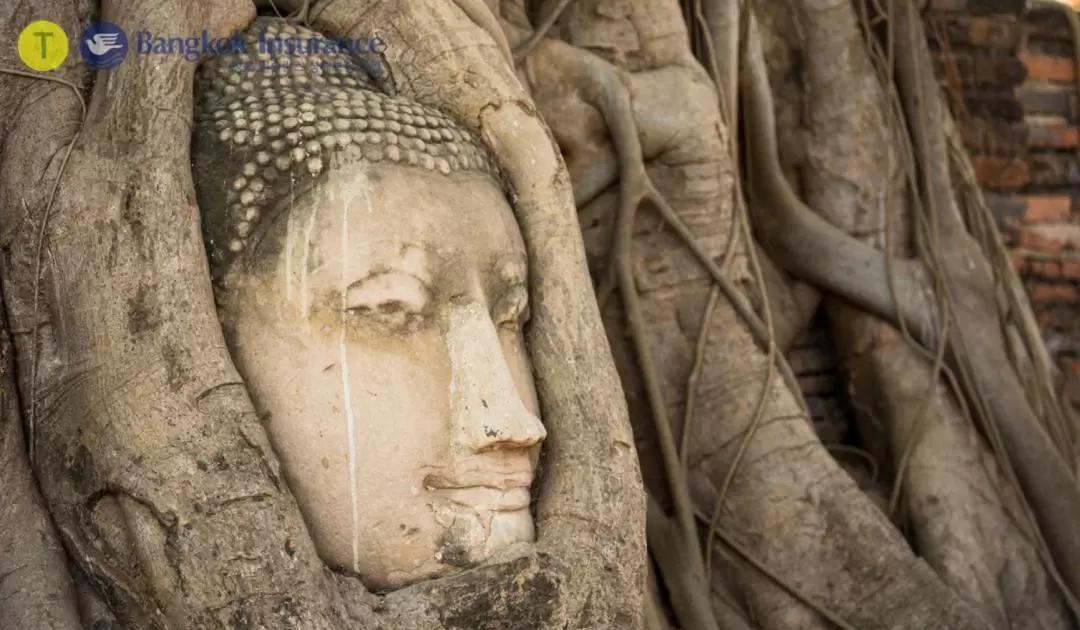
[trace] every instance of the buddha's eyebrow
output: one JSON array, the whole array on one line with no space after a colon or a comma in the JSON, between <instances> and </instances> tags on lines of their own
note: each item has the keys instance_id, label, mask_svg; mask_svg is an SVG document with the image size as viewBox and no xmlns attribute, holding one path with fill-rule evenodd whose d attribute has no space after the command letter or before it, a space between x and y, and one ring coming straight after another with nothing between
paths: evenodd
<instances>
[{"instance_id":1,"label":"buddha's eyebrow","mask_svg":"<svg viewBox=\"0 0 1080 630\"><path fill-rule=\"evenodd\" d=\"M434 248L421 243L405 242L394 240L379 240L368 242L361 261L358 265L350 261L348 265L348 273L353 283L374 276L390 272L399 272L413 275L426 284L430 284L434 278L432 270L436 264L444 264L445 258ZM322 268L329 262L323 259L308 270L310 274ZM335 264L343 264L339 259Z\"/></svg>"},{"instance_id":2,"label":"buddha's eyebrow","mask_svg":"<svg viewBox=\"0 0 1080 630\"><path fill-rule=\"evenodd\" d=\"M413 275L427 284L432 283L432 274L431 269L433 264L445 265L445 259L433 248L421 243L401 243L397 245L397 254L400 264L398 268L402 271Z\"/></svg>"}]
</instances>

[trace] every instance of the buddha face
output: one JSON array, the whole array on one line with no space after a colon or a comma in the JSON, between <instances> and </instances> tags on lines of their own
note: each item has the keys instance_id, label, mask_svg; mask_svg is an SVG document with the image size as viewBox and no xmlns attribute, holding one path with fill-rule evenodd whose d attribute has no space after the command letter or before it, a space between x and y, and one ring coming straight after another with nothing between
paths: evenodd
<instances>
[{"instance_id":1,"label":"buddha face","mask_svg":"<svg viewBox=\"0 0 1080 630\"><path fill-rule=\"evenodd\" d=\"M250 265L235 265L225 276L219 297L223 326L234 360L255 400L322 559L334 569L357 574L371 589L393 589L474 565L513 544L534 540L529 493L544 433L521 329L529 316L525 251L513 214L498 186L482 174L436 172L381 163L346 165L292 203L252 248Z\"/></svg>"}]
</instances>

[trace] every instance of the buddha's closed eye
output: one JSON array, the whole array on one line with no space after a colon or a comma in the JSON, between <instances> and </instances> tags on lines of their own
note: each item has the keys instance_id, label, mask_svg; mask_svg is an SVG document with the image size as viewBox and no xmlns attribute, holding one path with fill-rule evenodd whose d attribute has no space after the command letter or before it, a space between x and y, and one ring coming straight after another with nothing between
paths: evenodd
<instances>
[{"instance_id":1,"label":"buddha's closed eye","mask_svg":"<svg viewBox=\"0 0 1080 630\"><path fill-rule=\"evenodd\" d=\"M399 330L413 330L421 324L431 301L432 293L423 281L409 274L393 271L371 275L350 285L346 290L344 308L346 315L372 321L373 323Z\"/></svg>"}]
</instances>

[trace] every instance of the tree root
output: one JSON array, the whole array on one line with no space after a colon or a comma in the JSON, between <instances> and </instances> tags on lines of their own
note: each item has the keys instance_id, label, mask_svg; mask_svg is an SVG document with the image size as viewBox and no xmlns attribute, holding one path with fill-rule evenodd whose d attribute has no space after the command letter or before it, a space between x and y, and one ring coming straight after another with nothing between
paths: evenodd
<instances>
[{"instance_id":1,"label":"tree root","mask_svg":"<svg viewBox=\"0 0 1080 630\"><path fill-rule=\"evenodd\" d=\"M557 4L552 5L552 1L541 3L543 8L552 7L542 14L543 18L540 24L536 26L532 34L513 52L512 59L515 66L520 65L533 51L538 43L545 38L550 30L573 0L556 0Z\"/></svg>"},{"instance_id":2,"label":"tree root","mask_svg":"<svg viewBox=\"0 0 1080 630\"><path fill-rule=\"evenodd\" d=\"M10 101L1 194L4 208L26 208L26 216L5 215L9 246L4 253L4 302L17 329L41 331L18 340L20 388L27 413L35 413L35 473L73 560L108 593L128 620L147 619L146 627L193 624L211 628L235 611L257 622L276 617L274 601L228 600L230 587L247 595L265 592L274 580L300 598L293 615L313 628L330 628L339 620L329 589L320 592L322 570L290 496L265 475L252 448L231 442L229 431L255 419L238 397L196 410L185 397L204 382L223 377L227 361L205 274L205 255L190 198L189 130L186 115L161 115L191 109L191 65L181 60L156 62L153 71L132 59L95 85L88 124L57 173L55 128L42 131L41 117L67 121L79 108L79 99L34 83ZM123 577L115 559L139 544L142 531L100 538L99 523L85 513L86 499L109 487L130 485L162 514L186 523L175 530L167 560L164 547L154 550L155 562L184 577L193 588L183 592L155 593L142 564ZM230 32L250 16L245 5L187 3L183 7L142 2L116 7L106 2L101 16L122 22L176 28ZM237 506L229 516L197 514L193 504L223 488L263 485L270 499L248 512ZM127 325L130 305L146 300L170 315L133 334ZM198 473L190 455L197 452L218 453L231 467L230 478ZM233 563L233 545L251 544L244 533L260 538L252 548L266 551L258 572ZM157 333L162 333L184 378L168 386ZM293 559L270 549L293 533L298 534ZM38 293L45 297L47 324L38 317ZM254 524L272 512L271 525L256 534ZM200 556L202 550L220 549L220 558ZM99 552L102 539L118 554ZM233 581L207 596L223 578ZM81 11L70 6L63 10L70 18ZM231 532L220 536L210 521ZM63 26L77 33L74 17ZM138 380L123 381L141 367ZM110 248L105 233L117 237Z\"/></svg>"},{"instance_id":3,"label":"tree root","mask_svg":"<svg viewBox=\"0 0 1080 630\"><path fill-rule=\"evenodd\" d=\"M1030 628L1070 628L1070 613L1049 571L1045 570L1032 527L1010 483L984 441L938 382L933 367L897 334L879 335L879 343L863 355L850 357L846 367L851 371L853 395L873 410L877 422L884 423L892 461L907 461L909 466L894 469L895 481L904 486L914 546L951 588L976 607L993 627ZM850 330L851 318L860 316L848 307L836 306L840 313L833 328Z\"/></svg>"},{"instance_id":4,"label":"tree root","mask_svg":"<svg viewBox=\"0 0 1080 630\"><path fill-rule=\"evenodd\" d=\"M773 212L767 217L758 217L767 249L788 269L878 315L895 322L902 320L916 330L927 313L935 310L919 264L912 261L888 261L872 247L855 241L805 208L783 180L776 157L771 98L760 49L752 37L744 95L747 99L746 111L750 119L748 145L756 165L753 190ZM1001 343L996 343L998 324L988 320L988 311L979 289L988 285L977 279L982 269L974 256L957 250L958 263L975 268L977 277L950 281L949 313L940 313L964 322L948 346L948 359L956 368L969 395L981 393L988 403L982 418L999 426L1009 458L1016 466L1018 476L1068 582L1076 591L1080 583L1080 542L1071 523L1080 522L1080 492L1067 466L1037 422L1013 374L1003 379L995 370L1009 361ZM924 329L919 340L925 347L936 348L939 341Z\"/></svg>"},{"instance_id":5,"label":"tree root","mask_svg":"<svg viewBox=\"0 0 1080 630\"><path fill-rule=\"evenodd\" d=\"M645 320L642 314L630 260L636 210L646 198L663 203L645 172L641 149L630 103L629 91L615 68L598 58L558 42L548 41L537 52L538 57L548 63L559 63L569 82L586 90L585 98L600 110L608 124L619 161L619 206L614 227L608 281L598 290L598 301L602 303L614 284L618 285L626 310L627 324L631 332L648 398L675 509L678 536L675 544L687 575L678 577L665 574L665 579L677 579L682 589L690 589L676 610L681 623L689 627L716 627L708 601L704 566L699 552L692 505L661 391L659 377L649 348ZM657 523L652 539L667 530ZM566 62L575 57L585 62L572 65Z\"/></svg>"},{"instance_id":6,"label":"tree root","mask_svg":"<svg viewBox=\"0 0 1080 630\"><path fill-rule=\"evenodd\" d=\"M59 171L47 198L42 221L37 240L36 268L34 276L33 301L33 321L37 322L40 315L39 307L41 266L46 230L59 186L74 148L79 139L86 116L87 110L86 102L79 88L69 81L61 78L4 68L0 68L0 74L5 74L38 80L52 81L70 89L76 97L81 109L80 123L78 128L67 145L59 167ZM34 465L36 434L36 403L32 402L29 408L29 417L27 423L29 465ZM31 385L30 400L36 401L37 376L40 357L34 354L30 378ZM33 325L31 347L37 348L40 326ZM25 199L23 203L25 210Z\"/></svg>"},{"instance_id":7,"label":"tree root","mask_svg":"<svg viewBox=\"0 0 1080 630\"><path fill-rule=\"evenodd\" d=\"M0 618L11 627L50 630L79 630L82 626L64 551L38 490L26 454L22 420L16 388L12 346L4 322L0 327L0 485L4 490L4 504L0 509Z\"/></svg>"}]
</instances>

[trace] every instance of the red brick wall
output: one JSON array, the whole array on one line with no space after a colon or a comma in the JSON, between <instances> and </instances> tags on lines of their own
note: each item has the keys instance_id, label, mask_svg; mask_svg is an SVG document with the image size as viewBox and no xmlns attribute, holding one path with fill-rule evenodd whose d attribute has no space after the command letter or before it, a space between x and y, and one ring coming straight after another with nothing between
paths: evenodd
<instances>
[{"instance_id":1,"label":"red brick wall","mask_svg":"<svg viewBox=\"0 0 1080 630\"><path fill-rule=\"evenodd\" d=\"M1017 3L997 2L998 13L980 15L957 0L934 0L926 22L937 57L939 73L977 173L1010 250L1011 257L1023 280L1051 352L1073 379L1070 394L1080 404L1080 159L1080 117L1072 37L1063 16L1047 10L1021 14Z\"/></svg>"}]
</instances>

